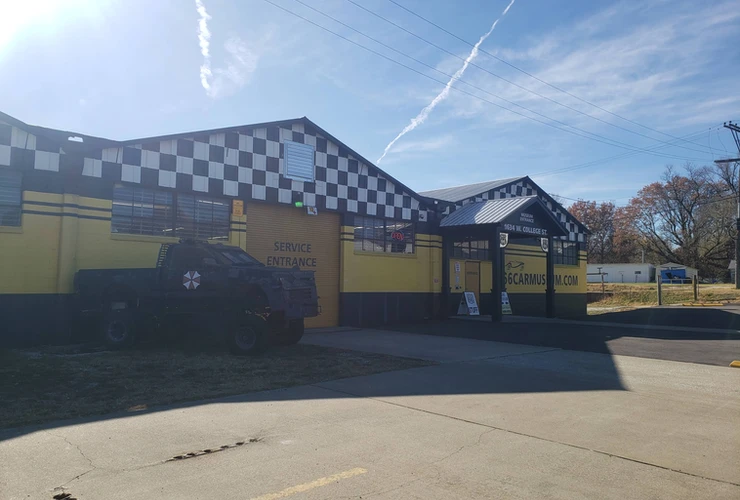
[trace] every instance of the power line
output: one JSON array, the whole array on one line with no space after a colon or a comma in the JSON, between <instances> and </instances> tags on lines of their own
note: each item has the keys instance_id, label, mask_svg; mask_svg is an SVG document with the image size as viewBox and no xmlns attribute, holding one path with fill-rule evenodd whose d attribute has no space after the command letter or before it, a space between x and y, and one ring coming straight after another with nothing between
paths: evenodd
<instances>
[{"instance_id":1,"label":"power line","mask_svg":"<svg viewBox=\"0 0 740 500\"><path fill-rule=\"evenodd\" d=\"M547 126L582 137L612 146L616 146L635 152L646 152L653 155L662 157L692 161L706 161L702 158L695 158L659 153L654 153L649 149L635 147L625 143L581 129L542 114L507 100L501 97L481 89L482 91L534 114L556 123L558 123L575 130L569 130L521 113L474 94L455 87L450 87L455 91L483 101L527 119L532 120ZM356 46L416 73L435 82L446 86L447 82L441 81L403 63L374 50L346 37L270 0L263 0L266 2L325 31L334 35ZM373 38L350 27L350 28L366 37L375 41ZM399 52L406 57L428 66L412 57ZM441 72L450 78L454 76ZM584 134L573 131L578 130Z\"/></svg>"},{"instance_id":2,"label":"power line","mask_svg":"<svg viewBox=\"0 0 740 500\"><path fill-rule=\"evenodd\" d=\"M726 148L726 147L721 139L721 137L719 133L719 127L716 132L717 134L717 136L722 147L726 153L730 153L729 152Z\"/></svg>"},{"instance_id":3,"label":"power line","mask_svg":"<svg viewBox=\"0 0 740 500\"><path fill-rule=\"evenodd\" d=\"M329 19L388 49L401 55L415 62L447 77L464 84L472 88L501 100L519 108L560 124L603 139L627 146L632 147L628 144L578 128L561 121L554 119L525 107L482 88L472 84L461 78L457 78L434 67L395 48L369 35L318 9L300 0L293 0L296 2ZM657 154L656 156L683 159L685 158L674 155ZM706 154L705 151L694 150L701 153ZM654 140L648 136L644 136L649 139ZM347 0L353 3L351 0Z\"/></svg>"},{"instance_id":4,"label":"power line","mask_svg":"<svg viewBox=\"0 0 740 500\"><path fill-rule=\"evenodd\" d=\"M726 196L717 198L713 198L697 204L693 208L699 208L716 203L726 202L737 199L735 195ZM632 222L636 218L624 213L622 214L616 214L609 220L613 223L628 222ZM584 201L588 202L597 201L599 200L587 200L584 199L580 200L573 200L576 201ZM615 207L616 210L626 207ZM561 198L570 199L565 197L561 196ZM635 196L630 199L636 198Z\"/></svg>"},{"instance_id":5,"label":"power line","mask_svg":"<svg viewBox=\"0 0 740 500\"><path fill-rule=\"evenodd\" d=\"M560 173L584 168L608 162L615 159L619 159L634 156L638 152L626 152L628 153L623 153L609 157L582 163L566 167L530 174L531 177L542 176L548 176L556 173ZM678 139L684 140L704 133L703 129L702 131L695 132L684 136ZM647 149L652 150L660 149L668 146L666 145L658 145ZM710 127L710 131L715 127Z\"/></svg>"},{"instance_id":6,"label":"power line","mask_svg":"<svg viewBox=\"0 0 740 500\"><path fill-rule=\"evenodd\" d=\"M611 115L650 131L664 135L673 139L680 139L670 134L652 128L620 115L580 97L542 79L491 53L479 48L479 51L500 62L530 77L543 84ZM387 0L395 5L422 20L471 47L475 45L470 42L449 31L444 28L394 0ZM703 147L707 147L702 144L692 141L684 141L696 145ZM353 0L347 0L356 5Z\"/></svg>"},{"instance_id":7,"label":"power line","mask_svg":"<svg viewBox=\"0 0 740 500\"><path fill-rule=\"evenodd\" d=\"M497 74L490 71L471 61L468 64L479 69L484 72L518 88L585 116L593 119L605 124L622 130L648 139L654 141L666 143L666 141L660 140L607 121L587 113L520 85ZM464 58L420 36L377 13L359 4L353 0L345 0L348 2L378 18L394 26L428 44L456 58L464 61ZM707 150L701 150L680 145L676 145L676 147L706 154ZM706 146L700 145L705 148Z\"/></svg>"}]
</instances>

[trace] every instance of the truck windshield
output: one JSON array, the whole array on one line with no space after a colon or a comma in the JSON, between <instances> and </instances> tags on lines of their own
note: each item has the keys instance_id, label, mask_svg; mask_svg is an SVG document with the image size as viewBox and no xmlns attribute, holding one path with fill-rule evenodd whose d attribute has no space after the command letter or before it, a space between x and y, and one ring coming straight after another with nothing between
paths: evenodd
<instances>
[{"instance_id":1,"label":"truck windshield","mask_svg":"<svg viewBox=\"0 0 740 500\"><path fill-rule=\"evenodd\" d=\"M235 250L222 250L214 252L223 260L230 264L247 265L261 265L261 263L246 253Z\"/></svg>"}]
</instances>

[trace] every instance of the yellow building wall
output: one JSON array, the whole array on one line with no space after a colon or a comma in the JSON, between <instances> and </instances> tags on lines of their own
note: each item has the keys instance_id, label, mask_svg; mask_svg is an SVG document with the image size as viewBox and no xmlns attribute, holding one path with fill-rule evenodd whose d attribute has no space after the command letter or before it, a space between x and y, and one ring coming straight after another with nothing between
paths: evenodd
<instances>
[{"instance_id":1,"label":"yellow building wall","mask_svg":"<svg viewBox=\"0 0 740 500\"><path fill-rule=\"evenodd\" d=\"M373 292L416 292L437 293L441 292L441 283L442 241L440 236L425 234L416 234L415 254L374 253L355 250L354 243L354 226L342 226L341 257L342 278L340 284L340 293Z\"/></svg>"},{"instance_id":2,"label":"yellow building wall","mask_svg":"<svg viewBox=\"0 0 740 500\"><path fill-rule=\"evenodd\" d=\"M545 293L546 285L546 254L537 247L511 244L505 249L504 267L506 290L510 293ZM555 288L557 294L586 294L586 261L585 252L579 252L579 265L555 265Z\"/></svg>"},{"instance_id":3,"label":"yellow building wall","mask_svg":"<svg viewBox=\"0 0 740 500\"><path fill-rule=\"evenodd\" d=\"M3 278L0 282L0 293L56 293L58 272L59 236L62 217L23 213L20 227L0 227L0 274ZM61 203L61 195L47 194L40 200L36 193L24 192L22 201L31 200ZM33 211L60 213L62 208L36 206L29 206Z\"/></svg>"},{"instance_id":4,"label":"yellow building wall","mask_svg":"<svg viewBox=\"0 0 740 500\"><path fill-rule=\"evenodd\" d=\"M505 250L504 263L504 269L506 288L508 293L545 293L546 285L546 255L538 247L522 245L509 244ZM565 265L555 265L555 286L557 294L586 294L586 254L583 250L579 255L579 264L575 266ZM492 288L492 263L488 261L479 261L472 259L453 259L449 263L450 288L452 293L461 293L466 290L465 262L480 262L480 293L490 293Z\"/></svg>"},{"instance_id":5,"label":"yellow building wall","mask_svg":"<svg viewBox=\"0 0 740 500\"><path fill-rule=\"evenodd\" d=\"M109 219L112 202L108 200L65 194L65 195L27 191L23 193L23 210L37 213L23 213L21 227L0 227L0 274L8 278L0 281L0 293L72 293L74 274L81 269L128 268L155 268L161 243L177 243L179 238L155 237L111 233L110 220L89 219L84 217L97 217ZM233 229L244 227L233 223L246 222L246 216L232 216L232 227L229 244L246 248L246 234ZM53 206L34 204L36 202L66 206Z\"/></svg>"}]
</instances>

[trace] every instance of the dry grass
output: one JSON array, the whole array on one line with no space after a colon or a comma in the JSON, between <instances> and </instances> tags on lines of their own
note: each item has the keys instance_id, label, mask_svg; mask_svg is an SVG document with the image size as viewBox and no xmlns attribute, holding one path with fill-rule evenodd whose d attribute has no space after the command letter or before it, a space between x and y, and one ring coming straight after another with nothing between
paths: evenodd
<instances>
[{"instance_id":1,"label":"dry grass","mask_svg":"<svg viewBox=\"0 0 740 500\"><path fill-rule=\"evenodd\" d=\"M41 423L54 420L102 414L119 411L138 411L152 406L309 384L336 379L428 365L433 363L419 360L306 345L298 345L269 351L261 357L238 357L216 350L193 352L161 348L143 348L121 352L111 352L73 346L27 350L0 350L0 400L3 406L0 416L0 428Z\"/></svg>"},{"instance_id":2,"label":"dry grass","mask_svg":"<svg viewBox=\"0 0 740 500\"><path fill-rule=\"evenodd\" d=\"M638 284L613 284L605 284L606 295L604 299L590 304L597 307L618 306L657 305L657 287L656 283ZM740 301L740 290L735 289L734 284L699 284L699 298L698 303L710 303L719 302L724 303ZM693 288L691 284L683 285L663 284L663 304L667 305L672 304L694 303ZM587 288L589 293L601 293L601 284L594 284L588 283Z\"/></svg>"}]
</instances>

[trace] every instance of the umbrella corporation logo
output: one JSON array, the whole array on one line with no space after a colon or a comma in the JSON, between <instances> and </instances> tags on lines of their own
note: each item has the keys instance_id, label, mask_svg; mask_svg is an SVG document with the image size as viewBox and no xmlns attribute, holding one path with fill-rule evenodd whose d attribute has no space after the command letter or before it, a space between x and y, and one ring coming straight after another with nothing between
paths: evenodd
<instances>
[{"instance_id":1,"label":"umbrella corporation logo","mask_svg":"<svg viewBox=\"0 0 740 500\"><path fill-rule=\"evenodd\" d=\"M507 260L505 267L505 280L507 285L523 285L546 286L546 273L529 273L525 272L525 262L516 260ZM578 286L579 282L579 275L571 274L559 274L555 273L555 287L562 286L566 287L573 286Z\"/></svg>"},{"instance_id":2,"label":"umbrella corporation logo","mask_svg":"<svg viewBox=\"0 0 740 500\"><path fill-rule=\"evenodd\" d=\"M187 271L183 276L183 286L188 290L195 290L200 286L201 276L197 271Z\"/></svg>"}]
</instances>

